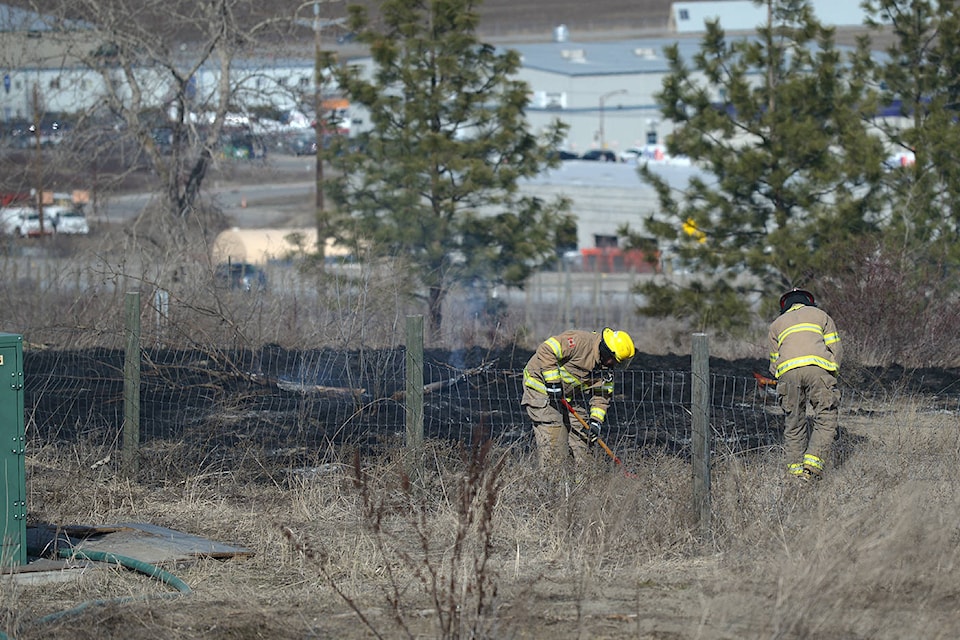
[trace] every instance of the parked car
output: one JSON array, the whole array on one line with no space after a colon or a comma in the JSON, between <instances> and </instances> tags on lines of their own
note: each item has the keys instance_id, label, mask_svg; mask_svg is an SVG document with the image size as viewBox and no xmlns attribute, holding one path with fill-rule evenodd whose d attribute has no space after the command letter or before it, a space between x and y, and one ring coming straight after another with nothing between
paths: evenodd
<instances>
[{"instance_id":1,"label":"parked car","mask_svg":"<svg viewBox=\"0 0 960 640\"><path fill-rule=\"evenodd\" d=\"M5 122L2 126L4 145L16 148L28 148L32 139L30 137L32 123L26 120L17 119Z\"/></svg>"},{"instance_id":2,"label":"parked car","mask_svg":"<svg viewBox=\"0 0 960 640\"><path fill-rule=\"evenodd\" d=\"M266 275L260 267L249 263L241 262L232 262L218 264L215 270L215 279L219 286L236 290L249 291L265 289L267 284Z\"/></svg>"},{"instance_id":3,"label":"parked car","mask_svg":"<svg viewBox=\"0 0 960 640\"><path fill-rule=\"evenodd\" d=\"M45 214L43 222L43 230L41 234L40 214L33 206L12 206L0 208L0 232L7 235L13 235L21 237L32 237L42 235L49 235L54 233L55 229L49 216Z\"/></svg>"},{"instance_id":4,"label":"parked car","mask_svg":"<svg viewBox=\"0 0 960 640\"><path fill-rule=\"evenodd\" d=\"M158 127L151 130L151 136L159 152L163 155L168 155L172 153L174 137L174 130L169 127Z\"/></svg>"},{"instance_id":5,"label":"parked car","mask_svg":"<svg viewBox=\"0 0 960 640\"><path fill-rule=\"evenodd\" d=\"M604 149L593 149L584 153L581 157L581 159L591 161L613 162L617 162L617 156L612 150Z\"/></svg>"},{"instance_id":6,"label":"parked car","mask_svg":"<svg viewBox=\"0 0 960 640\"><path fill-rule=\"evenodd\" d=\"M31 207L17 206L7 206L0 209L0 233L7 235L19 235L19 231L22 224L23 216L33 209Z\"/></svg>"},{"instance_id":7,"label":"parked car","mask_svg":"<svg viewBox=\"0 0 960 640\"><path fill-rule=\"evenodd\" d=\"M55 233L55 225L52 218L45 212L41 223L41 216L39 211L31 206L26 208L21 208L15 223L14 234L23 237L36 237Z\"/></svg>"},{"instance_id":8,"label":"parked car","mask_svg":"<svg viewBox=\"0 0 960 640\"><path fill-rule=\"evenodd\" d=\"M551 157L556 156L562 161L576 159L580 158L579 154L571 151L563 150L559 150L550 153Z\"/></svg>"},{"instance_id":9,"label":"parked car","mask_svg":"<svg viewBox=\"0 0 960 640\"><path fill-rule=\"evenodd\" d=\"M298 135L292 138L288 144L288 148L290 152L297 156L316 155L317 151L316 134L312 132L300 135Z\"/></svg>"},{"instance_id":10,"label":"parked car","mask_svg":"<svg viewBox=\"0 0 960 640\"><path fill-rule=\"evenodd\" d=\"M56 233L60 234L83 235L88 234L90 230L89 224L81 208L75 207L51 207L50 212L50 219L54 226Z\"/></svg>"},{"instance_id":11,"label":"parked car","mask_svg":"<svg viewBox=\"0 0 960 640\"><path fill-rule=\"evenodd\" d=\"M630 147L620 151L618 155L620 162L629 162L636 163L638 159L642 156L644 152L642 148L634 147Z\"/></svg>"},{"instance_id":12,"label":"parked car","mask_svg":"<svg viewBox=\"0 0 960 640\"><path fill-rule=\"evenodd\" d=\"M222 145L222 152L226 158L245 159L262 159L266 157L266 146L260 136L252 134L248 132L240 131L242 132L232 132L224 135Z\"/></svg>"}]
</instances>

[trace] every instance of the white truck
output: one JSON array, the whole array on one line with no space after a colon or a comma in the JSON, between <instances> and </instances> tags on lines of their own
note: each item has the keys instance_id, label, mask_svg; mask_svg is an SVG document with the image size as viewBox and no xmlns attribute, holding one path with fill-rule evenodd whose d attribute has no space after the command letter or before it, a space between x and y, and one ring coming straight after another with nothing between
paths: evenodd
<instances>
[{"instance_id":1,"label":"white truck","mask_svg":"<svg viewBox=\"0 0 960 640\"><path fill-rule=\"evenodd\" d=\"M13 235L21 237L34 237L42 235L50 235L56 232L56 212L48 213L45 208L42 224L39 211L31 206L10 206L0 208L0 232L6 235Z\"/></svg>"}]
</instances>

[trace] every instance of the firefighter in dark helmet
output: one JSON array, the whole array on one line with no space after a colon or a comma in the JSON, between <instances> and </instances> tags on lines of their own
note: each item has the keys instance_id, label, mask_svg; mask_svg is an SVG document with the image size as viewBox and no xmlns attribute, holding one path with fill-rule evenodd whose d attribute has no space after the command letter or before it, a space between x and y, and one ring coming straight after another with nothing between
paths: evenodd
<instances>
[{"instance_id":1,"label":"firefighter in dark helmet","mask_svg":"<svg viewBox=\"0 0 960 640\"><path fill-rule=\"evenodd\" d=\"M795 288L783 294L779 302L780 314L770 325L768 335L770 351L770 372L777 380L778 401L784 413L784 438L788 476L805 482L822 478L825 461L838 430L840 392L837 386L837 377L842 357L840 337L835 323L831 316L817 307L813 294L805 290ZM812 428L808 433L807 418L812 422Z\"/></svg>"}]
</instances>

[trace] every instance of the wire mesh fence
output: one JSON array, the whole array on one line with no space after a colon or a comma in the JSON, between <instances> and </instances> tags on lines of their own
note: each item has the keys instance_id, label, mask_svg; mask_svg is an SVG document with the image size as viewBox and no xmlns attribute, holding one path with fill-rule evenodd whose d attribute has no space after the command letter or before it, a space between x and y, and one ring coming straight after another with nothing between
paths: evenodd
<instances>
[{"instance_id":1,"label":"wire mesh fence","mask_svg":"<svg viewBox=\"0 0 960 640\"><path fill-rule=\"evenodd\" d=\"M288 464L308 464L339 455L346 448L378 452L402 444L405 431L405 353L402 348L370 351L290 350L269 346L254 350L141 350L139 442L145 450L174 444L206 460L231 458L238 449L257 449ZM94 348L68 351L26 351L24 358L25 386L24 393L28 434L34 444L82 441L111 450L121 447L124 412L124 351L116 349ZM532 446L532 428L519 403L522 395L522 366L506 368L497 360L485 360L480 352L436 359L424 363L424 436L468 445L489 439L525 447ZM629 371L616 373L614 399L602 434L609 445L624 453L654 450L684 457L689 455L691 428L691 376L689 371ZM716 445L730 452L757 451L779 442L779 412L775 398L754 379L711 374L711 423Z\"/></svg>"}]
</instances>

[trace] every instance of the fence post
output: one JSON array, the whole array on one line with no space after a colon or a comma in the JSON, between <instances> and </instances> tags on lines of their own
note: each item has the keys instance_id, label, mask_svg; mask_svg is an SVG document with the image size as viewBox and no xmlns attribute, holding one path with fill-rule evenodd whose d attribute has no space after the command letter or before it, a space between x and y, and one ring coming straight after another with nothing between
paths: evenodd
<instances>
[{"instance_id":1,"label":"fence post","mask_svg":"<svg viewBox=\"0 0 960 640\"><path fill-rule=\"evenodd\" d=\"M406 390L405 397L406 445L415 448L421 446L424 440L423 403L423 369L424 365L423 342L423 315L407 316L406 323Z\"/></svg>"},{"instance_id":2,"label":"fence post","mask_svg":"<svg viewBox=\"0 0 960 640\"><path fill-rule=\"evenodd\" d=\"M703 541L709 539L711 532L711 502L710 498L711 478L711 468L710 457L712 440L709 422L709 352L707 336L703 333L697 333L693 335L692 350L692 380L691 384L692 416L692 443L693 501L700 536Z\"/></svg>"},{"instance_id":3,"label":"fence post","mask_svg":"<svg viewBox=\"0 0 960 640\"><path fill-rule=\"evenodd\" d=\"M140 317L140 292L127 292L125 299L125 336L126 340L124 366L124 410L122 460L122 472L128 478L135 478L139 471L140 387L140 338L141 334Z\"/></svg>"}]
</instances>

